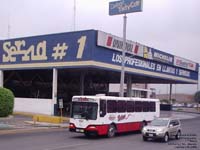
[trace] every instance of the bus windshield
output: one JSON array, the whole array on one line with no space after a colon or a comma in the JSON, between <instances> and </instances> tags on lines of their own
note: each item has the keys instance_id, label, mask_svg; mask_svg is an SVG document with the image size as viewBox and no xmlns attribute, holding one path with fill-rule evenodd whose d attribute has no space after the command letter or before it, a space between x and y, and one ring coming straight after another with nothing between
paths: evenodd
<instances>
[{"instance_id":1,"label":"bus windshield","mask_svg":"<svg viewBox=\"0 0 200 150\"><path fill-rule=\"evenodd\" d=\"M96 120L97 118L97 107L98 109L97 103L85 102L73 102L72 105L72 109L71 118L78 119Z\"/></svg>"}]
</instances>

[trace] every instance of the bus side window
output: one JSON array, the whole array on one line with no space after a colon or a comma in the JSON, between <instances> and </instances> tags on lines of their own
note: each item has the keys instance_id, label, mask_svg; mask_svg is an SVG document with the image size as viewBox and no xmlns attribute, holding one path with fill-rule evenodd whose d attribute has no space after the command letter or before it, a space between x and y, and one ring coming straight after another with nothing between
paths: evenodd
<instances>
[{"instance_id":1,"label":"bus side window","mask_svg":"<svg viewBox=\"0 0 200 150\"><path fill-rule=\"evenodd\" d=\"M106 114L106 100L100 100L100 117L104 117Z\"/></svg>"},{"instance_id":2,"label":"bus side window","mask_svg":"<svg viewBox=\"0 0 200 150\"><path fill-rule=\"evenodd\" d=\"M126 104L127 106L126 101L123 101L119 100L118 102L117 100L117 112L126 112Z\"/></svg>"},{"instance_id":3,"label":"bus side window","mask_svg":"<svg viewBox=\"0 0 200 150\"><path fill-rule=\"evenodd\" d=\"M156 111L156 107L155 104L156 106L155 102L150 102L150 112L155 112Z\"/></svg>"},{"instance_id":4,"label":"bus side window","mask_svg":"<svg viewBox=\"0 0 200 150\"><path fill-rule=\"evenodd\" d=\"M113 100L108 100L107 103L107 113L116 113L117 111L117 101Z\"/></svg>"},{"instance_id":5,"label":"bus side window","mask_svg":"<svg viewBox=\"0 0 200 150\"><path fill-rule=\"evenodd\" d=\"M135 101L135 112L142 112L143 110L143 103L140 101Z\"/></svg>"},{"instance_id":6,"label":"bus side window","mask_svg":"<svg viewBox=\"0 0 200 150\"><path fill-rule=\"evenodd\" d=\"M132 101L127 101L127 106L126 104L127 110L127 112L134 112L134 102Z\"/></svg>"}]
</instances>

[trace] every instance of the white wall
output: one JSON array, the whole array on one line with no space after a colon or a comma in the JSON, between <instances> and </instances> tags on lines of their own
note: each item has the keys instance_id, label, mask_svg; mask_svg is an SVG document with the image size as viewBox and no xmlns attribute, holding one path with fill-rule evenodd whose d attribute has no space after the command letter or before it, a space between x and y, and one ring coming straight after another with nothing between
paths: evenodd
<instances>
[{"instance_id":1,"label":"white wall","mask_svg":"<svg viewBox=\"0 0 200 150\"><path fill-rule=\"evenodd\" d=\"M17 112L24 112L33 113L44 114L51 115L53 111L52 108L53 110L52 104L52 100L50 99L44 99L28 98L15 98L14 103L14 111Z\"/></svg>"}]
</instances>

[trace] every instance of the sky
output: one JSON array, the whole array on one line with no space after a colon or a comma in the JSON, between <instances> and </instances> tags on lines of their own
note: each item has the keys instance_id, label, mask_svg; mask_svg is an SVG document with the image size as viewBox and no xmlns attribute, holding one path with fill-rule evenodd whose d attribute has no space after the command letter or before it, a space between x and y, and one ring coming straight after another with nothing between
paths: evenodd
<instances>
[{"instance_id":1,"label":"sky","mask_svg":"<svg viewBox=\"0 0 200 150\"><path fill-rule=\"evenodd\" d=\"M123 33L123 15L110 16L108 15L109 3L114 0L0 0L0 39L14 38L48 34L55 33L92 29L100 30L122 37ZM159 50L191 60L200 63L200 0L143 0L143 12L133 13L127 15L127 39L155 48ZM173 92L180 93L186 93L191 94L195 93L197 89L197 85L173 85ZM157 88L157 93L164 93L169 92L169 85L150 85ZM76 1L76 9L74 9L74 1Z\"/></svg>"}]
</instances>

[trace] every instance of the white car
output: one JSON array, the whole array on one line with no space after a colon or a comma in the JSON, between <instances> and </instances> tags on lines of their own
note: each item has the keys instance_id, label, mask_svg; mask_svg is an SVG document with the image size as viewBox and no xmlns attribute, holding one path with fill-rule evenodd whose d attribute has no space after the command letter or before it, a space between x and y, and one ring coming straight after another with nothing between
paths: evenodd
<instances>
[{"instance_id":1,"label":"white car","mask_svg":"<svg viewBox=\"0 0 200 150\"><path fill-rule=\"evenodd\" d=\"M176 137L174 138L179 139L181 135L181 124L179 119L169 118L158 118L154 120L149 124L151 125L144 126L142 130L143 140L146 141L150 138L153 139L161 139L165 142L168 142L169 138Z\"/></svg>"}]
</instances>

